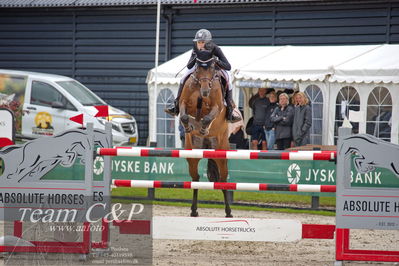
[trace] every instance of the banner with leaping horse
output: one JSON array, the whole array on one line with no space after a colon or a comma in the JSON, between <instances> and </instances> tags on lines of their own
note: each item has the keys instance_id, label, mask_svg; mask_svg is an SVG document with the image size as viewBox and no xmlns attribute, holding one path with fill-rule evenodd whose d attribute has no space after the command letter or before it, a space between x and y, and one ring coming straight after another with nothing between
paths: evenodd
<instances>
[{"instance_id":1,"label":"banner with leaping horse","mask_svg":"<svg viewBox=\"0 0 399 266\"><path fill-rule=\"evenodd\" d=\"M373 136L365 134L352 135L348 134L340 138L337 148L338 157L337 166L337 210L337 227L342 228L386 229L395 230L399 230L399 189L394 187L381 187L377 188L369 187L355 187L351 185L351 175L350 171L352 162L359 173L367 173L378 168L389 169L399 180L399 145L384 141ZM345 131L345 127L339 130ZM381 175L381 180L385 177Z\"/></svg>"},{"instance_id":2,"label":"banner with leaping horse","mask_svg":"<svg viewBox=\"0 0 399 266\"><path fill-rule=\"evenodd\" d=\"M101 206L110 205L105 201L109 199L109 193L110 177L104 176L102 180L97 181L92 178L93 153L96 147L110 147L112 143L111 134L107 134L105 130L93 129L92 125L88 125L87 130L75 129L64 132L54 136L43 137L29 141L21 145L10 145L0 149L0 159L2 160L4 169L0 176L1 183L0 190L0 202L1 206L0 219L12 221L27 221L70 222L87 221L91 219L104 217L105 208ZM85 178L81 180L59 180L44 180L44 176L58 166L63 167L71 167L76 163L84 165L85 169ZM92 210L91 215L87 214L87 210ZM94 208L93 205L102 205Z\"/></svg>"}]
</instances>

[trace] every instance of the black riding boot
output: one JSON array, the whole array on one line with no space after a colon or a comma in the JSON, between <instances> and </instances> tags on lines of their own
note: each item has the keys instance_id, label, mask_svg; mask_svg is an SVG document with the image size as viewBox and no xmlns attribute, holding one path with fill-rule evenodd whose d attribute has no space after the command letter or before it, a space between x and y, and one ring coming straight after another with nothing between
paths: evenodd
<instances>
[{"instance_id":1,"label":"black riding boot","mask_svg":"<svg viewBox=\"0 0 399 266\"><path fill-rule=\"evenodd\" d=\"M237 122L241 120L241 117L234 114L233 109L234 111L234 104L232 98L232 90L229 90L227 89L225 97L226 102L227 106L226 107L226 118L229 122L233 123Z\"/></svg>"},{"instance_id":2,"label":"black riding boot","mask_svg":"<svg viewBox=\"0 0 399 266\"><path fill-rule=\"evenodd\" d=\"M179 87L177 96L174 102L174 106L173 106L169 108L164 109L165 112L173 116L177 116L179 113L179 99L181 95L183 87L183 83L179 84Z\"/></svg>"}]
</instances>

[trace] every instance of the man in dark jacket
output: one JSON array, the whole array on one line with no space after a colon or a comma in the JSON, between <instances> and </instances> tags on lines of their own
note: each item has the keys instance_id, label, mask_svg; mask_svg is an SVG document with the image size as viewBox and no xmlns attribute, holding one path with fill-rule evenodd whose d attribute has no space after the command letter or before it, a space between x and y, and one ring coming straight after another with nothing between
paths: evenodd
<instances>
[{"instance_id":1,"label":"man in dark jacket","mask_svg":"<svg viewBox=\"0 0 399 266\"><path fill-rule=\"evenodd\" d=\"M262 144L262 149L266 151L266 141L264 129L265 127L265 121L266 111L270 103L266 95L266 88L259 88L258 93L251 97L249 101L249 105L253 110L253 123L251 132L252 136L251 149L258 149L259 142L263 143Z\"/></svg>"}]
</instances>

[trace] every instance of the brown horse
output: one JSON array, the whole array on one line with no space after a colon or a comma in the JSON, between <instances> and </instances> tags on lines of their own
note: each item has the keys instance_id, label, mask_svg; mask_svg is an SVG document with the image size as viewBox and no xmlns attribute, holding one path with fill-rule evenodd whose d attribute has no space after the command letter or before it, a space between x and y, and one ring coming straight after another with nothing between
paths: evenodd
<instances>
[{"instance_id":1,"label":"brown horse","mask_svg":"<svg viewBox=\"0 0 399 266\"><path fill-rule=\"evenodd\" d=\"M189 78L185 84L179 101L180 107L180 118L185 130L185 148L190 149L194 148L201 149L223 149L225 150L229 148L228 135L228 127L226 119L226 111L222 88L221 76L215 65L215 58L210 58L206 60L197 59L197 67L195 71ZM213 182L226 182L228 173L227 164L227 159L208 159L208 179ZM200 159L188 158L189 170L192 181L199 181L200 177L198 173L198 164ZM194 189L191 210L191 216L195 217L198 216L197 207L198 189ZM228 197L227 191L223 189L226 217L232 217Z\"/></svg>"}]
</instances>

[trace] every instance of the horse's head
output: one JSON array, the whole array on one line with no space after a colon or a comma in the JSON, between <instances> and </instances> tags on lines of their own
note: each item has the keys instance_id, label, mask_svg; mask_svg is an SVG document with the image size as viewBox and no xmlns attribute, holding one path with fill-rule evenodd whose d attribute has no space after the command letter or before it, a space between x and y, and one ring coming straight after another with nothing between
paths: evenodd
<instances>
[{"instance_id":1,"label":"horse's head","mask_svg":"<svg viewBox=\"0 0 399 266\"><path fill-rule=\"evenodd\" d=\"M192 76L196 83L198 83L200 87L200 92L202 97L209 97L212 86L216 78L215 62L215 58L213 58L210 52L206 51L198 51L196 61L197 67L196 71Z\"/></svg>"}]
</instances>

